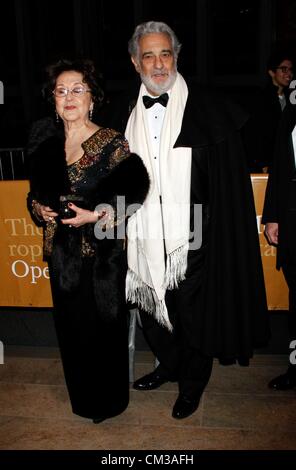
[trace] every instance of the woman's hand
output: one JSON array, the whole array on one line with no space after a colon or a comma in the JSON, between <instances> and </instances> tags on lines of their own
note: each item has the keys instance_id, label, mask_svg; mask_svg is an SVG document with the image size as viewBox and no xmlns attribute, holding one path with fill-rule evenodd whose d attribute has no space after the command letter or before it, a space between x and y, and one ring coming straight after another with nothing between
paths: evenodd
<instances>
[{"instance_id":1,"label":"woman's hand","mask_svg":"<svg viewBox=\"0 0 296 470\"><path fill-rule=\"evenodd\" d=\"M53 220L53 219L59 215L55 212L48 206L43 205L34 200L32 202L33 210L35 214L40 220L44 220L45 222L49 222Z\"/></svg>"},{"instance_id":2,"label":"woman's hand","mask_svg":"<svg viewBox=\"0 0 296 470\"><path fill-rule=\"evenodd\" d=\"M77 228L83 226L84 224L91 223L95 224L97 221L105 215L105 211L101 211L100 213L96 211L91 211L77 207L74 203L69 203L68 205L70 209L76 212L76 216L72 218L68 219L61 219L61 221L64 225L68 225Z\"/></svg>"}]
</instances>

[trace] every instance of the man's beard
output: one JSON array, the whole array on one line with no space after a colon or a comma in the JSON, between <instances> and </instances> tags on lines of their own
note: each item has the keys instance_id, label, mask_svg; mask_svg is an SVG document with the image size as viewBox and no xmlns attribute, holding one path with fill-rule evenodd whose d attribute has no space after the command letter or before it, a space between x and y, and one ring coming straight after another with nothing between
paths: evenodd
<instances>
[{"instance_id":1,"label":"man's beard","mask_svg":"<svg viewBox=\"0 0 296 470\"><path fill-rule=\"evenodd\" d=\"M166 92L171 89L176 79L177 73L177 69L173 69L175 70L170 71L166 81L162 83L155 83L151 77L152 76L145 75L141 72L140 71L140 76L143 83L146 87L148 91L150 91L156 95L160 95ZM161 73L161 71L156 71L156 73Z\"/></svg>"}]
</instances>

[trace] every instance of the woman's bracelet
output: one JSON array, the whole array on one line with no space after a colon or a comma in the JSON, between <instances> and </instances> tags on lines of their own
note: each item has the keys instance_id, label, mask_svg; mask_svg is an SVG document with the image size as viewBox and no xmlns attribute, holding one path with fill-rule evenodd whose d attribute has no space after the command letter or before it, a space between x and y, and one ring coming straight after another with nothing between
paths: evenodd
<instances>
[{"instance_id":1,"label":"woman's bracelet","mask_svg":"<svg viewBox=\"0 0 296 470\"><path fill-rule=\"evenodd\" d=\"M42 216L41 217L37 210L37 206L41 207L40 206L40 203L34 199L33 199L31 203L32 208L32 212L35 218L40 222L44 222L44 220Z\"/></svg>"}]
</instances>

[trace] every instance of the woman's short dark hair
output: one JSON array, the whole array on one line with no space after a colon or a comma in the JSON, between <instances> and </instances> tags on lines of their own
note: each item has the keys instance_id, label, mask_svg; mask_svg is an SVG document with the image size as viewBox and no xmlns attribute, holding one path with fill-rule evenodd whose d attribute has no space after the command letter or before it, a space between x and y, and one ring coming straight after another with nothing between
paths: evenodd
<instances>
[{"instance_id":1,"label":"woman's short dark hair","mask_svg":"<svg viewBox=\"0 0 296 470\"><path fill-rule=\"evenodd\" d=\"M97 73L93 62L88 59L79 59L75 60L65 59L61 59L46 68L47 79L42 89L43 96L51 102L54 103L53 95L52 93L56 85L57 78L64 72L69 71L73 71L81 73L83 78L82 81L85 82L91 91L93 101L98 104L102 103L104 97L104 93L101 85L102 77Z\"/></svg>"}]
</instances>

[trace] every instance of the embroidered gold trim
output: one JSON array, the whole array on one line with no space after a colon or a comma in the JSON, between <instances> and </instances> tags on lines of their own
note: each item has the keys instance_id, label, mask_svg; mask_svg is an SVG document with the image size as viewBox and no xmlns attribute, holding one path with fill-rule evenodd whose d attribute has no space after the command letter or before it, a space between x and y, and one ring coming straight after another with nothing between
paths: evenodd
<instances>
[{"instance_id":1,"label":"embroidered gold trim","mask_svg":"<svg viewBox=\"0 0 296 470\"><path fill-rule=\"evenodd\" d=\"M43 251L45 256L51 256L52 252L53 244L53 239L57 229L57 223L54 219L46 223L46 226L44 232L44 240Z\"/></svg>"}]
</instances>

